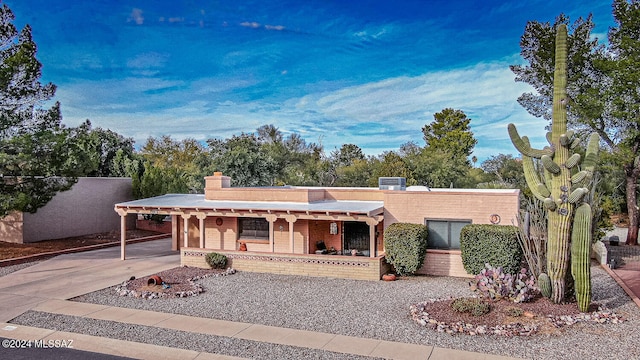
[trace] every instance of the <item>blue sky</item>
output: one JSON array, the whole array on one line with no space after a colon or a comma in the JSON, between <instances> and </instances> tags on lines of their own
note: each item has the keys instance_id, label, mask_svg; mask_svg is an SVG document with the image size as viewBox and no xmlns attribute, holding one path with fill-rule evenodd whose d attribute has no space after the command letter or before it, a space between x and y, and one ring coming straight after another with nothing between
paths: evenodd
<instances>
[{"instance_id":1,"label":"blue sky","mask_svg":"<svg viewBox=\"0 0 640 360\"><path fill-rule=\"evenodd\" d=\"M31 24L43 67L43 81L58 85L56 100L61 102L65 125L74 126L89 118L94 127L107 128L134 139L139 147L149 138L169 135L176 139L226 138L242 132L252 132L261 125L273 124L285 134L298 133L308 142L322 143L327 153L345 143L358 144L369 156L396 149L410 140L423 147L421 128L433 121L433 114L449 107L462 110L471 118L471 127L478 142L474 153L481 161L497 153L516 154L507 136L506 125L511 121L537 145L543 145L545 121L529 116L515 101L520 94L530 90L526 84L516 83L508 65L521 63L519 41L528 20L551 22L562 12L574 19L593 13L597 38L606 39L607 28L614 25L609 1L582 0L538 1L345 0L302 1L287 0L149 1L5 0L16 16L15 25Z\"/></svg>"}]
</instances>

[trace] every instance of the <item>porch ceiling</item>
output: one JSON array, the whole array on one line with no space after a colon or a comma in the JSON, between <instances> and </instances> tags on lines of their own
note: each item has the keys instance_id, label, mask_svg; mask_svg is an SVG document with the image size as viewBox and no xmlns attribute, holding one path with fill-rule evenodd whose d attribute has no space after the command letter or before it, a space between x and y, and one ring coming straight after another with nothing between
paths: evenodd
<instances>
[{"instance_id":1,"label":"porch ceiling","mask_svg":"<svg viewBox=\"0 0 640 360\"><path fill-rule=\"evenodd\" d=\"M367 216L374 216L382 214L384 203L380 201L324 201L304 203L296 202L272 202L228 201L206 200L204 194L169 194L160 196L115 204L115 210L119 209L127 212L158 211L180 212L186 210L207 211L218 212L222 211L243 212L247 211L266 212L323 213L342 214L359 214Z\"/></svg>"}]
</instances>

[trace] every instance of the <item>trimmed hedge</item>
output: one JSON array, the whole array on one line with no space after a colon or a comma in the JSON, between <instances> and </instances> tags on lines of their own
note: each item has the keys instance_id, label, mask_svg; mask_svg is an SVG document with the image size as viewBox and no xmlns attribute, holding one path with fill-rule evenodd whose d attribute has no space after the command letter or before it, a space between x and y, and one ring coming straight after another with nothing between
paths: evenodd
<instances>
[{"instance_id":1,"label":"trimmed hedge","mask_svg":"<svg viewBox=\"0 0 640 360\"><path fill-rule=\"evenodd\" d=\"M463 227L460 234L460 245L462 261L465 269L468 273L475 275L479 274L485 267L487 263L494 267L501 267L504 273L517 274L520 270L523 253L517 237L518 229L516 226L506 225L471 224Z\"/></svg>"},{"instance_id":2,"label":"trimmed hedge","mask_svg":"<svg viewBox=\"0 0 640 360\"><path fill-rule=\"evenodd\" d=\"M227 261L227 257L224 255L219 253L213 252L205 254L205 260L209 266L214 269L223 269L226 267Z\"/></svg>"},{"instance_id":3,"label":"trimmed hedge","mask_svg":"<svg viewBox=\"0 0 640 360\"><path fill-rule=\"evenodd\" d=\"M422 267L427 248L427 237L428 231L425 225L405 223L395 223L390 225L385 229L384 236L385 258L395 269L398 274L403 275L413 274Z\"/></svg>"}]
</instances>

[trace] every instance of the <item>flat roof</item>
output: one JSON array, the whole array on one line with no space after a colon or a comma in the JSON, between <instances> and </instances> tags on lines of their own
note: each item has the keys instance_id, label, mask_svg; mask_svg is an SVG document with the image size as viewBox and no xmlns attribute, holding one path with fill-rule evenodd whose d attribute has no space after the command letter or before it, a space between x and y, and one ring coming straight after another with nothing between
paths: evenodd
<instances>
[{"instance_id":1,"label":"flat roof","mask_svg":"<svg viewBox=\"0 0 640 360\"><path fill-rule=\"evenodd\" d=\"M307 212L355 213L364 214L371 216L383 214L384 201L371 201L329 200L313 202L288 202L266 201L232 201L206 200L204 194L167 194L165 195L114 204L118 208L144 208L155 209L166 208L173 209L177 208L184 209L230 210L284 211Z\"/></svg>"}]
</instances>

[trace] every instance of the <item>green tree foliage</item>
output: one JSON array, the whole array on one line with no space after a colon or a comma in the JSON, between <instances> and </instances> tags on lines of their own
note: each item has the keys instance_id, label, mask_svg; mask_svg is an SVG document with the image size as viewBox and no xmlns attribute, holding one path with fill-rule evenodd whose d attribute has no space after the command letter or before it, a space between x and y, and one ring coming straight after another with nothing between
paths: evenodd
<instances>
[{"instance_id":1,"label":"green tree foliage","mask_svg":"<svg viewBox=\"0 0 640 360\"><path fill-rule=\"evenodd\" d=\"M65 128L61 123L60 107L57 103L47 110L41 106L54 97L56 85L40 83L42 65L36 58L37 47L32 38L30 26L26 26L19 32L13 24L14 16L12 12L5 4L0 9L0 215L5 215L13 210L32 212L45 205L57 192L69 189L79 176L83 175L93 167L78 138L81 132L74 129Z\"/></svg>"},{"instance_id":2,"label":"green tree foliage","mask_svg":"<svg viewBox=\"0 0 640 360\"><path fill-rule=\"evenodd\" d=\"M640 75L640 1L613 0L613 15L617 26L610 28L608 46L599 44L591 32L594 27L591 16L577 19L571 27L568 42L568 101L567 105L569 125L575 129L598 133L610 152L614 154L618 166L623 169L625 180L624 186L627 209L630 220L627 244L636 244L640 217L637 205L638 181L640 174L640 111L640 93L638 86ZM553 25L534 21L529 22L521 39L521 54L528 64L511 66L517 81L525 82L533 86L538 94L526 93L519 98L519 103L533 115L550 120L553 85L552 79L554 59L555 33L558 24L569 24L569 18L561 13Z\"/></svg>"},{"instance_id":3,"label":"green tree foliage","mask_svg":"<svg viewBox=\"0 0 640 360\"><path fill-rule=\"evenodd\" d=\"M523 169L521 160L514 158L512 155L498 154L490 157L480 165L481 169L487 174L491 176L489 183L485 184L489 188L492 184L496 188L517 188L524 192L529 191L523 173Z\"/></svg>"},{"instance_id":4,"label":"green tree foliage","mask_svg":"<svg viewBox=\"0 0 640 360\"><path fill-rule=\"evenodd\" d=\"M131 138L127 138L109 129L92 128L91 121L87 120L76 129L78 135L75 141L78 146L82 146L83 150L87 155L91 164L92 170L87 173L87 176L100 177L128 176L129 175L119 174L114 163L115 159L118 153L121 158L126 157L130 159L134 158L134 140Z\"/></svg>"},{"instance_id":5,"label":"green tree foliage","mask_svg":"<svg viewBox=\"0 0 640 360\"><path fill-rule=\"evenodd\" d=\"M404 144L401 148L401 153L406 154L405 160L412 176L414 183L436 188L461 187L474 187L478 177L477 171L472 174L472 169L469 157L477 143L470 128L470 120L463 111L446 108L434 115L434 121L422 128L423 137L426 144L424 148L420 148L413 143Z\"/></svg>"},{"instance_id":6,"label":"green tree foliage","mask_svg":"<svg viewBox=\"0 0 640 360\"><path fill-rule=\"evenodd\" d=\"M161 195L151 189L143 189L151 184L155 184L155 180L144 180L148 176L157 176L159 172L164 174L164 176L174 176L178 178L167 178L167 182L175 184L170 187L174 193L202 193L204 190L204 176L209 174L205 173L209 168L206 153L203 145L193 139L185 139L181 141L174 140L168 136L164 136L159 139L150 137L141 149L140 154L144 160L144 171L141 177L140 184L143 188L139 193L152 193L156 195ZM148 172L152 169L158 168L157 172ZM135 166L134 163L129 162L130 166Z\"/></svg>"},{"instance_id":7,"label":"green tree foliage","mask_svg":"<svg viewBox=\"0 0 640 360\"><path fill-rule=\"evenodd\" d=\"M372 176L369 181L369 186L378 186L378 178L383 177L405 177L408 185L414 185L416 184L413 178L412 171L407 160L394 151L386 151L373 161L372 166Z\"/></svg>"},{"instance_id":8,"label":"green tree foliage","mask_svg":"<svg viewBox=\"0 0 640 360\"><path fill-rule=\"evenodd\" d=\"M523 65L511 65L511 69L516 75L516 81L528 83L535 89L535 93L524 93L518 98L518 102L530 113L537 117L541 117L550 122L552 116L553 78L555 58L555 39L556 29L559 24L569 25L569 18L561 13L553 24L530 21L526 24L525 31L521 38L520 44L522 58L529 64ZM588 76L596 76L593 66L593 60L597 55L602 53L602 47L598 45L598 41L590 35L594 26L591 15L585 19L580 18L571 25L567 41L568 53L567 93L570 99L575 101L579 94L585 93L590 87ZM574 103L570 101L568 105L569 122L576 122L577 114L573 108Z\"/></svg>"},{"instance_id":9,"label":"green tree foliage","mask_svg":"<svg viewBox=\"0 0 640 360\"><path fill-rule=\"evenodd\" d=\"M354 144L345 144L341 146L342 147L331 152L330 161L335 173L336 179L335 186L358 186L362 187L367 186L372 175L372 168L371 164L366 158L361 148Z\"/></svg>"},{"instance_id":10,"label":"green tree foliage","mask_svg":"<svg viewBox=\"0 0 640 360\"><path fill-rule=\"evenodd\" d=\"M352 165L354 161L359 160L365 160L365 156L360 147L354 144L343 144L340 149L336 149L331 153L331 157L332 163L334 163L336 167L343 166L347 166Z\"/></svg>"},{"instance_id":11,"label":"green tree foliage","mask_svg":"<svg viewBox=\"0 0 640 360\"><path fill-rule=\"evenodd\" d=\"M316 162L325 161L317 155L322 152L322 147L314 143L308 144L298 133L293 133L285 137L279 129L272 125L264 125L257 129L257 138L259 146L259 151L267 157L273 160L272 163L274 167L273 176L269 183L274 185L295 184L305 184L307 185L316 184L318 180L307 170L314 169Z\"/></svg>"},{"instance_id":12,"label":"green tree foliage","mask_svg":"<svg viewBox=\"0 0 640 360\"><path fill-rule=\"evenodd\" d=\"M145 198L174 193L188 193L189 191L187 174L174 167L161 167L152 165L148 160L144 165L144 174L141 178L139 188L134 189L134 196L141 198Z\"/></svg>"},{"instance_id":13,"label":"green tree foliage","mask_svg":"<svg viewBox=\"0 0 640 360\"><path fill-rule=\"evenodd\" d=\"M622 166L626 180L625 185L626 191L627 209L630 220L626 244L631 245L638 245L638 232L640 224L640 212L638 208L638 181L640 177L640 53L640 1L636 0L629 2L622 0L614 0L613 5L613 15L617 26L610 29L609 40L611 51L611 57L606 61L607 73L612 80L608 98L612 98L612 114L614 128L624 135L618 143L616 149L622 160Z\"/></svg>"},{"instance_id":14,"label":"green tree foliage","mask_svg":"<svg viewBox=\"0 0 640 360\"><path fill-rule=\"evenodd\" d=\"M413 175L418 184L425 185L434 188L447 188L452 187L456 188L465 187L468 183L468 175L471 168L466 158L455 155L445 150L427 147L422 150L419 156L413 159L414 166Z\"/></svg>"},{"instance_id":15,"label":"green tree foliage","mask_svg":"<svg viewBox=\"0 0 640 360\"><path fill-rule=\"evenodd\" d=\"M243 134L236 136L236 135L224 142L212 140L209 140L209 146L215 150L213 161L216 169L231 177L233 186L268 186L272 185L277 173L277 165L274 159L262 149L257 137L252 134Z\"/></svg>"},{"instance_id":16,"label":"green tree foliage","mask_svg":"<svg viewBox=\"0 0 640 360\"><path fill-rule=\"evenodd\" d=\"M365 159L354 159L350 165L337 167L336 170L336 186L351 187L365 187L369 186L373 177L372 172L373 172L372 163Z\"/></svg>"},{"instance_id":17,"label":"green tree foliage","mask_svg":"<svg viewBox=\"0 0 640 360\"><path fill-rule=\"evenodd\" d=\"M470 156L477 142L472 133L470 127L470 120L463 111L450 108L446 108L434 115L434 120L430 125L425 125L422 129L424 139L426 143L426 147L432 150L449 153L455 156L460 156L465 158Z\"/></svg>"}]
</instances>

